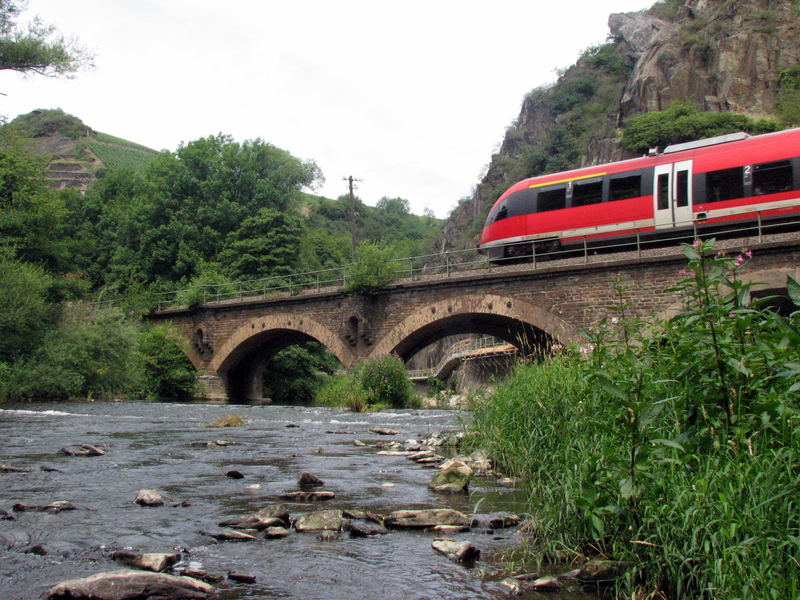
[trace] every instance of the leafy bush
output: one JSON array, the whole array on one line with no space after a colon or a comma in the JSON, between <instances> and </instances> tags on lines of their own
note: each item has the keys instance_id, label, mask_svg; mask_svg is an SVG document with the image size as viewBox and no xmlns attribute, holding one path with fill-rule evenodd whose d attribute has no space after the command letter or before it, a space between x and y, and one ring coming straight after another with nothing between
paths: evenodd
<instances>
[{"instance_id":1,"label":"leafy bush","mask_svg":"<svg viewBox=\"0 0 800 600\"><path fill-rule=\"evenodd\" d=\"M52 285L52 278L39 267L9 258L0 255L0 327L0 360L12 361L29 354L36 348L52 322L58 308L48 302L48 295Z\"/></svg>"},{"instance_id":2,"label":"leafy bush","mask_svg":"<svg viewBox=\"0 0 800 600\"><path fill-rule=\"evenodd\" d=\"M270 398L277 404L309 403L314 400L315 394L323 383L325 376L331 374L338 369L339 363L333 354L316 341L290 346L281 351L268 361L264 372L263 395Z\"/></svg>"},{"instance_id":3,"label":"leafy bush","mask_svg":"<svg viewBox=\"0 0 800 600\"><path fill-rule=\"evenodd\" d=\"M359 366L360 384L365 393L369 404L388 404L396 408L411 407L415 402L415 396L404 363L399 359L390 355L385 355L365 362Z\"/></svg>"},{"instance_id":4,"label":"leafy bush","mask_svg":"<svg viewBox=\"0 0 800 600\"><path fill-rule=\"evenodd\" d=\"M353 373L335 375L326 380L316 393L316 400L321 404L326 406L347 408L354 412L362 412L367 409L367 399L366 394L361 387L360 382L357 375Z\"/></svg>"},{"instance_id":5,"label":"leafy bush","mask_svg":"<svg viewBox=\"0 0 800 600\"><path fill-rule=\"evenodd\" d=\"M346 283L344 287L345 291L371 295L389 286L396 277L398 272L397 263L391 262L392 253L390 248L378 242L364 242L357 248L355 256L352 262L348 264L345 271Z\"/></svg>"},{"instance_id":6,"label":"leafy bush","mask_svg":"<svg viewBox=\"0 0 800 600\"><path fill-rule=\"evenodd\" d=\"M610 556L633 565L619 584L625 596L680 598L797 598L800 586L794 574L800 555L797 475L800 461L800 310L785 318L750 298L750 286L742 283L737 272L750 256L716 254L707 242L684 249L690 262L674 291L681 293L685 309L670 321L649 327L630 315L624 286L617 284L616 323L604 321L588 337L592 352L583 360L577 351L542 364L523 365L488 401L475 402L474 423L478 445L489 450L507 472L524 478L530 490L538 560L568 561L576 554ZM789 294L800 305L800 285L789 279Z\"/></svg>"},{"instance_id":7,"label":"leafy bush","mask_svg":"<svg viewBox=\"0 0 800 600\"><path fill-rule=\"evenodd\" d=\"M144 395L150 399L162 400L167 399L182 401L191 400L197 391L197 373L182 348L185 342L178 333L168 325L159 325L144 330L139 336L137 347L145 378Z\"/></svg>"},{"instance_id":8,"label":"leafy bush","mask_svg":"<svg viewBox=\"0 0 800 600\"><path fill-rule=\"evenodd\" d=\"M141 388L142 381L140 367L135 351L138 328L115 309L97 310L87 305L73 305L67 309L57 326L44 335L36 351L28 358L16 361L7 382L6 394L9 399L24 399L111 398L128 395Z\"/></svg>"},{"instance_id":9,"label":"leafy bush","mask_svg":"<svg viewBox=\"0 0 800 600\"><path fill-rule=\"evenodd\" d=\"M387 355L360 363L348 373L337 375L328 380L317 392L317 400L324 405L346 407L356 412L388 406L399 408L413 408L419 406L420 401L413 391L405 366L401 360L395 357Z\"/></svg>"},{"instance_id":10,"label":"leafy bush","mask_svg":"<svg viewBox=\"0 0 800 600\"><path fill-rule=\"evenodd\" d=\"M668 145L685 142L742 131L752 134L757 134L775 131L781 128L775 123L767 120L755 120L743 114L725 113L699 112L691 103L678 101L672 104L670 108L664 111L654 111L631 118L626 125L621 141L623 148L632 152L645 153L651 148L658 147L662 148Z\"/></svg>"}]
</instances>

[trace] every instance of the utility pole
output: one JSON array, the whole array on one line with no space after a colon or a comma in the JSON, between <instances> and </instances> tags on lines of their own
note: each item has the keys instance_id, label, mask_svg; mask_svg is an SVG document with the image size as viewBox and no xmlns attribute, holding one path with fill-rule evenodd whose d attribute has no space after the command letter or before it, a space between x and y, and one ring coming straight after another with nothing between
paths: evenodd
<instances>
[{"instance_id":1,"label":"utility pole","mask_svg":"<svg viewBox=\"0 0 800 600\"><path fill-rule=\"evenodd\" d=\"M352 175L342 179L348 182L349 192L349 214L351 238L352 254L355 255L356 245L356 217L354 189L358 188L353 183L363 181L360 179L356 179Z\"/></svg>"}]
</instances>

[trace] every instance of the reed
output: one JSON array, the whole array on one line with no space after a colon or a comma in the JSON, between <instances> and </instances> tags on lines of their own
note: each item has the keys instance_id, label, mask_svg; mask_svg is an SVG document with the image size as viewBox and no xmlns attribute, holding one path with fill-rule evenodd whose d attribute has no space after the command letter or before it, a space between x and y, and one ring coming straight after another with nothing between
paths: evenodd
<instances>
[{"instance_id":1,"label":"reed","mask_svg":"<svg viewBox=\"0 0 800 600\"><path fill-rule=\"evenodd\" d=\"M525 481L530 493L533 540L525 560L567 562L579 556L603 556L625 561L633 565L618 583L618 595L633 598L800 598L800 510L800 311L785 318L751 297L751 286L741 282L738 273L751 255L745 252L733 258L715 253L711 242L685 247L689 264L676 290L683 297L684 309L671 321L647 327L631 314L624 285L617 281L616 318L587 333L594 350L587 358L574 351L542 362L521 365L493 396L473 403L475 443L490 450L502 468ZM789 279L789 295L800 305L800 287Z\"/></svg>"}]
</instances>

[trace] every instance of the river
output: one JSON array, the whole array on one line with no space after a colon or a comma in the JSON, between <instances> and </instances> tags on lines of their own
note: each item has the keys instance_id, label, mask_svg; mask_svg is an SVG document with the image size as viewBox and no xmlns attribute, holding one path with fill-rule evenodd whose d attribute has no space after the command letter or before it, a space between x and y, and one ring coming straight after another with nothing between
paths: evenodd
<instances>
[{"instance_id":1,"label":"river","mask_svg":"<svg viewBox=\"0 0 800 600\"><path fill-rule=\"evenodd\" d=\"M473 542L482 552L481 559L470 569L432 551L433 532L396 531L379 536L322 541L312 534L293 533L285 539L238 543L218 543L202 532L218 530L217 522L256 510L277 501L278 494L297 488L297 477L305 470L317 475L337 497L319 504L284 502L293 518L319 508L362 509L384 514L398 509L448 507L474 514L524 511L521 493L484 479L474 482L469 495L445 496L427 490L432 472L403 457L378 455L372 444L388 440L369 429L386 426L401 432L390 438L401 442L459 428L462 412L432 410L401 410L362 414L317 407L275 406L257 407L127 402L107 403L4 405L0 409L0 464L29 471L0 473L0 508L13 515L15 520L0 520L0 599L31 600L63 580L120 568L109 556L110 551L128 548L143 552L171 552L175 548L185 549L184 559L209 572L223 575L230 571L244 571L257 576L254 585L227 581L218 584L219 598L364 599L414 599L509 598L498 582L481 576L495 568L493 554L518 541L514 530L474 531L453 536ZM13 504L41 505L68 500L81 508L52 514L44 512L12 512ZM58 450L86 442L108 449L103 456L81 457L63 455ZM162 507L138 507L133 501L139 489L157 489L167 501ZM236 428L207 428L202 426L230 414L240 415L247 425ZM203 447L196 444L221 439L235 443L225 447ZM589 598L578 594L549 595L548 599ZM245 475L240 479L225 477L230 469ZM355 439L368 443L366 447L354 446ZM46 554L30 552L37 544Z\"/></svg>"}]
</instances>

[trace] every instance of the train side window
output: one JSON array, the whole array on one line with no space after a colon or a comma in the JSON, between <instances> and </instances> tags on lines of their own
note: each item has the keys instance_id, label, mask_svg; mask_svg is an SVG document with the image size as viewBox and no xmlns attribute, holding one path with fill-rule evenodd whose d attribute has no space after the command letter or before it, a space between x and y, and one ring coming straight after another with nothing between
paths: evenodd
<instances>
[{"instance_id":1,"label":"train side window","mask_svg":"<svg viewBox=\"0 0 800 600\"><path fill-rule=\"evenodd\" d=\"M511 217L533 213L533 208L535 195L535 191L529 188L518 191L512 194L506 199L505 203L508 213L507 217Z\"/></svg>"},{"instance_id":2,"label":"train side window","mask_svg":"<svg viewBox=\"0 0 800 600\"><path fill-rule=\"evenodd\" d=\"M494 219L494 223L495 222L508 218L508 210L506 204L504 203L499 209Z\"/></svg>"},{"instance_id":3,"label":"train side window","mask_svg":"<svg viewBox=\"0 0 800 600\"><path fill-rule=\"evenodd\" d=\"M669 182L670 176L666 173L658 174L657 183L657 210L663 210L669 208Z\"/></svg>"},{"instance_id":4,"label":"train side window","mask_svg":"<svg viewBox=\"0 0 800 600\"><path fill-rule=\"evenodd\" d=\"M602 179L598 180L592 180L580 182L575 182L572 194L572 206L577 207L602 202Z\"/></svg>"},{"instance_id":5,"label":"train side window","mask_svg":"<svg viewBox=\"0 0 800 600\"><path fill-rule=\"evenodd\" d=\"M791 190L793 186L792 169L790 160L781 161L754 165L753 170L753 196L776 193Z\"/></svg>"},{"instance_id":6,"label":"train side window","mask_svg":"<svg viewBox=\"0 0 800 600\"><path fill-rule=\"evenodd\" d=\"M744 170L743 166L734 168L710 172L706 173L706 196L704 201L709 203L740 198L744 196L743 174Z\"/></svg>"},{"instance_id":7,"label":"train side window","mask_svg":"<svg viewBox=\"0 0 800 600\"><path fill-rule=\"evenodd\" d=\"M563 185L557 188L546 190L540 190L538 194L537 208L537 212L544 212L566 208L566 186Z\"/></svg>"},{"instance_id":8,"label":"train side window","mask_svg":"<svg viewBox=\"0 0 800 600\"><path fill-rule=\"evenodd\" d=\"M611 178L610 183L610 201L627 199L641 196L641 175Z\"/></svg>"}]
</instances>

